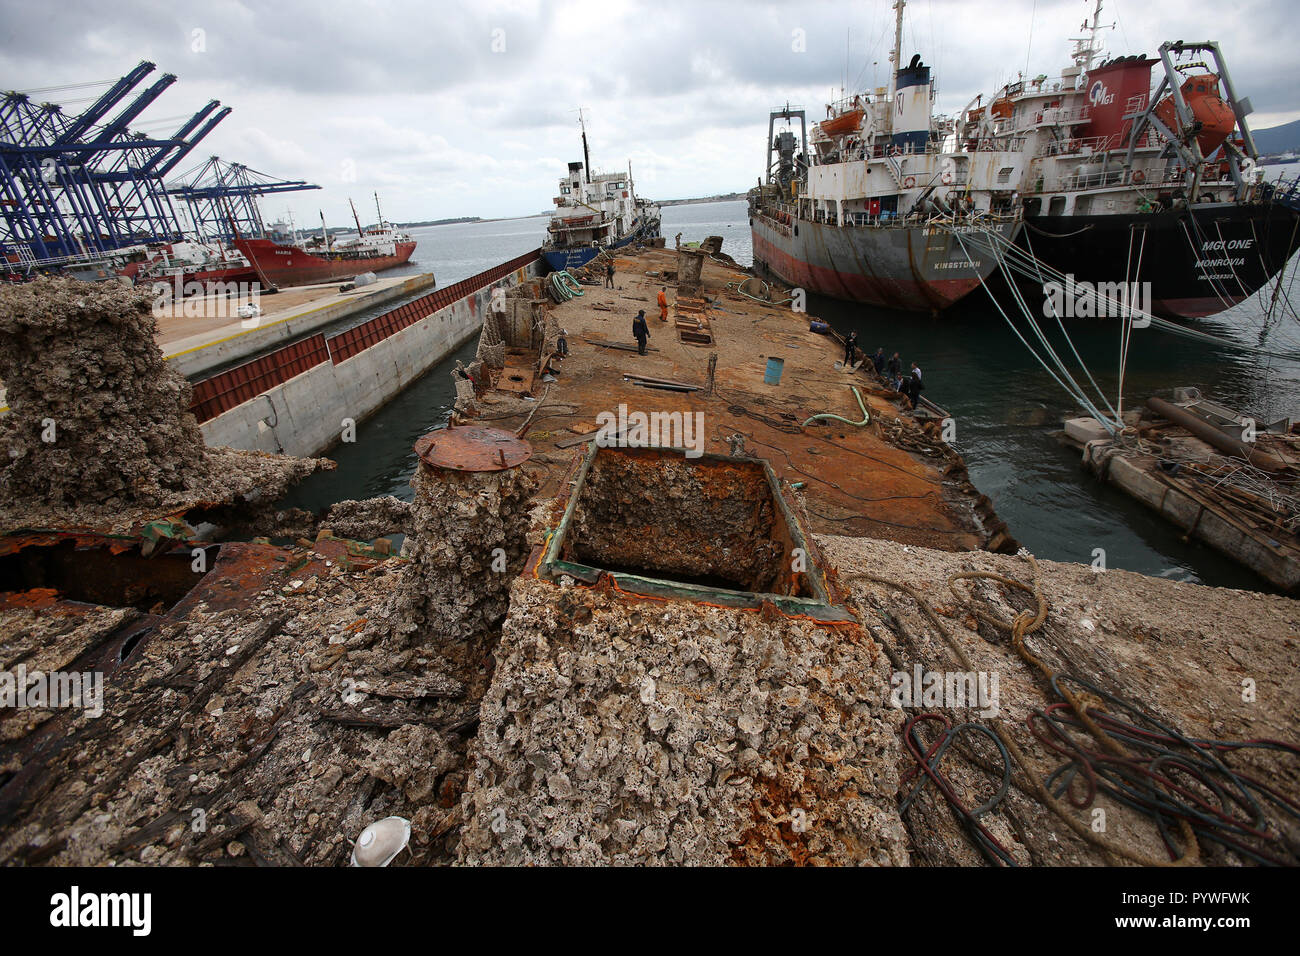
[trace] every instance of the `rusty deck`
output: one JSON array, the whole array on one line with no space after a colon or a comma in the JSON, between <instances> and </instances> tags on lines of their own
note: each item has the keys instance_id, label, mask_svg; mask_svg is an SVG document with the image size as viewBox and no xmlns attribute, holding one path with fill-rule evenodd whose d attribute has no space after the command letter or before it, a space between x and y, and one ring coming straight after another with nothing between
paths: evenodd
<instances>
[{"instance_id":1,"label":"rusty deck","mask_svg":"<svg viewBox=\"0 0 1300 956\"><path fill-rule=\"evenodd\" d=\"M548 473L542 495L555 494L564 471L587 449L582 439L602 412L617 413L620 404L633 411L703 413L705 453L728 454L739 435L746 455L767 460L779 478L801 486L813 532L868 536L951 551L999 548L1014 544L988 502L971 485L959 456L911 418L866 374L837 368L842 348L836 340L809 330L809 315L754 301L728 289L747 275L715 258L705 260L702 290L679 298L669 277L677 267L674 249L646 249L618 257L614 290L584 285L583 296L549 308L557 326L566 330L570 351L549 387L538 381L531 394L542 403L519 411L519 394L490 389L479 394L474 413L459 419L464 423L483 422L514 429L532 412L525 434ZM855 421L863 417L850 386L859 387L873 417L868 428L828 421L802 425L810 416L828 412ZM638 308L646 308L651 348L644 357L636 352L630 326ZM669 286L669 321L661 321L653 303L662 285ZM763 376L770 357L784 360L780 384L766 384ZM703 342L681 335L683 322L708 329ZM714 380L709 380L710 357L716 357Z\"/></svg>"}]
</instances>

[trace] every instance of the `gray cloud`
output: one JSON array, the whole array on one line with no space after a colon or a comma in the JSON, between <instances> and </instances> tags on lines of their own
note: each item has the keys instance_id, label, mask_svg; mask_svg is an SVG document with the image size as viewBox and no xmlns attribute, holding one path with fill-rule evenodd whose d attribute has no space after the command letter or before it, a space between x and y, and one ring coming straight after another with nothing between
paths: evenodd
<instances>
[{"instance_id":1,"label":"gray cloud","mask_svg":"<svg viewBox=\"0 0 1300 956\"><path fill-rule=\"evenodd\" d=\"M0 86L32 88L118 77L144 58L181 78L143 117L183 115L215 97L236 110L191 156L194 162L215 153L275 175L318 182L324 192L275 199L274 212L289 204L323 208L337 222L347 217L347 201L378 189L395 219L519 214L547 208L564 163L580 155L575 110L585 107L595 163L617 169L630 158L642 192L661 198L744 189L762 169L767 109L788 101L803 104L815 118L843 83L854 90L886 82L893 21L889 2L799 2L570 0L498 3L312 2L174 4L165 0L64 1L55 6L0 0ZM1092 7L1082 0L916 0L908 5L904 56L918 51L936 70L941 110L959 110L976 92L991 92L1021 71L1053 73L1068 61L1069 40ZM1231 19L1211 0L1112 1L1103 15L1111 53L1153 52L1162 38L1217 38L1223 43L1240 90L1251 96L1260 118L1281 121L1297 116L1287 0L1256 0L1234 6Z\"/></svg>"}]
</instances>

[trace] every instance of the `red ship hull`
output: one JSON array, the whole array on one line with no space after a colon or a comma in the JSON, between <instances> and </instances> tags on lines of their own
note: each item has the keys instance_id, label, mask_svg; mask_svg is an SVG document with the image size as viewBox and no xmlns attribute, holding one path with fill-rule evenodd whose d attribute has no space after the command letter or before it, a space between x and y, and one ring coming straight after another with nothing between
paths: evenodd
<instances>
[{"instance_id":1,"label":"red ship hull","mask_svg":"<svg viewBox=\"0 0 1300 956\"><path fill-rule=\"evenodd\" d=\"M278 244L269 239L237 239L234 245L253 264L254 270L264 281L276 286L293 286L351 278L366 272L376 272L405 264L410 258L416 246L415 242L400 242L395 245L396 253L392 255L328 258L315 255L295 246Z\"/></svg>"}]
</instances>

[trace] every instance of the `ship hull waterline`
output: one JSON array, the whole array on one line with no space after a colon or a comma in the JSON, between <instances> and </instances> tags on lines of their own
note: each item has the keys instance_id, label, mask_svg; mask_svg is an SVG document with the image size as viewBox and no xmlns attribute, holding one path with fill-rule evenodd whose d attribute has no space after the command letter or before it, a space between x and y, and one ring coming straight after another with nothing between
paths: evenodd
<instances>
[{"instance_id":1,"label":"ship hull waterline","mask_svg":"<svg viewBox=\"0 0 1300 956\"><path fill-rule=\"evenodd\" d=\"M996 261L970 247L970 255L951 229L930 225L876 227L831 225L799 220L788 225L757 213L751 219L755 272L766 272L788 285L824 296L901 311L931 313L943 311L976 290L997 266ZM1021 225L1018 221L993 225L1006 241L1015 241Z\"/></svg>"},{"instance_id":2,"label":"ship hull waterline","mask_svg":"<svg viewBox=\"0 0 1300 956\"><path fill-rule=\"evenodd\" d=\"M1199 318L1223 312L1250 297L1278 274L1300 247L1300 214L1277 203L1243 206L1223 203L1157 213L1122 215L1029 216L1017 244L1044 264L1081 282L1100 283L1150 282L1151 313L1164 318Z\"/></svg>"},{"instance_id":3,"label":"ship hull waterline","mask_svg":"<svg viewBox=\"0 0 1300 956\"><path fill-rule=\"evenodd\" d=\"M636 241L657 238L660 232L658 220L645 224L606 246L579 246L564 248L543 249L543 257L552 271L559 271L580 268L592 260L604 249L615 249L624 247Z\"/></svg>"}]
</instances>

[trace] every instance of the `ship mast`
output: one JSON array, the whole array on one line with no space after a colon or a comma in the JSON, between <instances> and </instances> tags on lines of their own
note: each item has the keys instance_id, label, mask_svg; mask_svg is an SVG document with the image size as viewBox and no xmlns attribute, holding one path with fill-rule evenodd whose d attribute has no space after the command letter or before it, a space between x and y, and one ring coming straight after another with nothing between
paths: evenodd
<instances>
[{"instance_id":1,"label":"ship mast","mask_svg":"<svg viewBox=\"0 0 1300 956\"><path fill-rule=\"evenodd\" d=\"M377 192L377 190L374 194L378 219L377 220L377 228L381 233L384 229L384 223Z\"/></svg>"},{"instance_id":2,"label":"ship mast","mask_svg":"<svg viewBox=\"0 0 1300 956\"><path fill-rule=\"evenodd\" d=\"M364 231L359 219L355 206L349 197L349 204L353 213L355 222L358 229L359 240L364 238Z\"/></svg>"},{"instance_id":3,"label":"ship mast","mask_svg":"<svg viewBox=\"0 0 1300 956\"><path fill-rule=\"evenodd\" d=\"M582 110L579 108L579 117L584 155L584 171L586 184L590 185L590 165L587 139L585 133L585 125L582 114Z\"/></svg>"},{"instance_id":4,"label":"ship mast","mask_svg":"<svg viewBox=\"0 0 1300 956\"><path fill-rule=\"evenodd\" d=\"M891 55L892 68L890 74L889 96L892 104L897 88L897 73L900 68L901 63L903 19L905 0L895 0L893 8L896 13L895 32L893 49Z\"/></svg>"},{"instance_id":5,"label":"ship mast","mask_svg":"<svg viewBox=\"0 0 1300 956\"><path fill-rule=\"evenodd\" d=\"M1088 35L1074 38L1075 49L1071 57L1084 73L1091 69L1093 60L1100 51L1097 42L1097 38L1100 28L1100 18L1103 4L1103 0L1096 0L1091 25L1085 20L1081 26L1082 30L1088 31Z\"/></svg>"}]
</instances>

